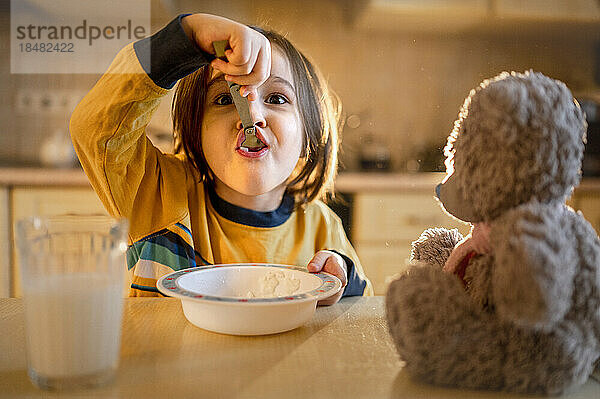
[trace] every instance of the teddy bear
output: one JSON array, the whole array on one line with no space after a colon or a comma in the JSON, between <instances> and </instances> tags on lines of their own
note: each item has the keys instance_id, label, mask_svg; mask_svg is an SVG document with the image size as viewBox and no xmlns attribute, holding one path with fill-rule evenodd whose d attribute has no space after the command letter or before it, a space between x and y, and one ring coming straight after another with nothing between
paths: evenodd
<instances>
[{"instance_id":1,"label":"teddy bear","mask_svg":"<svg viewBox=\"0 0 600 399\"><path fill-rule=\"evenodd\" d=\"M569 391L586 382L600 356L600 242L596 232L583 216L565 204L579 181L587 126L584 114L565 84L534 71L505 73L484 81L467 96L444 149L447 173L441 184L436 187L435 194L445 213L473 225L471 233L464 237L455 229L429 228L412 244L411 259L408 269L389 284L386 296L386 315L389 331L405 368L413 378L429 384L466 389L494 390L518 393L556 395Z\"/></svg>"}]
</instances>

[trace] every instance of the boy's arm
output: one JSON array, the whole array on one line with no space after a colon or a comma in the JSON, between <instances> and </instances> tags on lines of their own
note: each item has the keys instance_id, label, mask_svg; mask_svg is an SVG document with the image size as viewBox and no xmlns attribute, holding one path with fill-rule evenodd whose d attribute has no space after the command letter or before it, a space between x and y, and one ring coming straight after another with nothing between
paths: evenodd
<instances>
[{"instance_id":1,"label":"boy's arm","mask_svg":"<svg viewBox=\"0 0 600 399\"><path fill-rule=\"evenodd\" d=\"M151 36L133 43L134 49L139 62L148 76L157 86L167 89L171 89L177 81L212 61L216 57L212 54L206 53L197 47L185 31L182 19L192 14L181 14L162 29Z\"/></svg>"},{"instance_id":2,"label":"boy's arm","mask_svg":"<svg viewBox=\"0 0 600 399\"><path fill-rule=\"evenodd\" d=\"M362 271L362 267L359 262L358 258L354 252L358 266L358 267L350 257L343 253L337 250L330 250L341 256L345 262L347 270L347 284L341 297L353 296L373 295L371 284ZM357 268L361 271L357 271Z\"/></svg>"},{"instance_id":3,"label":"boy's arm","mask_svg":"<svg viewBox=\"0 0 600 399\"><path fill-rule=\"evenodd\" d=\"M332 296L319 301L318 305L331 305L337 302L341 297L354 296L373 295L372 285L365 275L357 255L346 236L341 220L332 210L320 201L315 202L319 217L318 226L316 226L317 237L323 237L317 240L317 251L307 265L308 271L314 273L323 271L337 276L345 286L341 291Z\"/></svg>"},{"instance_id":4,"label":"boy's arm","mask_svg":"<svg viewBox=\"0 0 600 399\"><path fill-rule=\"evenodd\" d=\"M184 216L187 210L185 184L186 174L183 163L172 155L166 156L154 147L145 134L145 129L160 101L177 80L210 62L212 56L201 51L189 40L181 26L181 15L152 36L127 46L120 51L107 71L74 110L70 123L71 136L80 161L92 185L110 214L135 219L129 224L135 229L130 232L133 239L154 229L166 226Z\"/></svg>"},{"instance_id":5,"label":"boy's arm","mask_svg":"<svg viewBox=\"0 0 600 399\"><path fill-rule=\"evenodd\" d=\"M341 297L352 296L373 296L373 289L371 283L365 274L357 254L347 237L344 230L343 225L339 217L328 207L330 214L330 218L328 235L329 237L329 250L336 253L342 257L346 264L348 282Z\"/></svg>"}]
</instances>

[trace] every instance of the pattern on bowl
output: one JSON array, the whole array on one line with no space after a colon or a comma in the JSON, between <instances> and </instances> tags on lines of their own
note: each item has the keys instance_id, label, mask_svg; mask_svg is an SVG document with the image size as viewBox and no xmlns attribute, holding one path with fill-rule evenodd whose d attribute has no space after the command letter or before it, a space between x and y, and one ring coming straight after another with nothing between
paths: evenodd
<instances>
[{"instance_id":1,"label":"pattern on bowl","mask_svg":"<svg viewBox=\"0 0 600 399\"><path fill-rule=\"evenodd\" d=\"M157 287L164 295L176 297L183 299L189 299L201 301L209 301L235 303L270 303L286 301L304 301L324 298L334 294L341 288L341 283L338 278L326 273L308 273L305 269L296 266L272 264L249 263L245 264L222 264L196 267L182 270L171 273L160 278L157 283ZM300 271L321 280L315 288L308 291L281 297L268 297L248 298L237 296L223 296L206 294L193 289L185 288L191 284L181 284L192 273L202 273L211 269L224 268L238 268L245 267L271 268Z\"/></svg>"},{"instance_id":2,"label":"pattern on bowl","mask_svg":"<svg viewBox=\"0 0 600 399\"><path fill-rule=\"evenodd\" d=\"M310 273L305 269L296 266L250 263L252 264L224 264L191 268L178 271L161 277L157 283L157 288L165 295L175 297L181 300L183 313L190 323L209 331L233 335L261 335L278 333L294 329L308 322L314 315L318 300L326 298L338 292L341 288L341 282L337 277L324 273ZM297 294L275 297L246 297L260 287L262 278L272 272L283 274L284 280L300 280L300 289Z\"/></svg>"}]
</instances>

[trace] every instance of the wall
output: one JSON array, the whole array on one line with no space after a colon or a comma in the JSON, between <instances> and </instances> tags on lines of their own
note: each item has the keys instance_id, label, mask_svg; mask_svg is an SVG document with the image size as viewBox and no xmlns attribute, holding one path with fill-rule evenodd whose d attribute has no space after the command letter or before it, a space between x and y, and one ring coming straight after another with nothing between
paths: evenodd
<instances>
[{"instance_id":1,"label":"wall","mask_svg":"<svg viewBox=\"0 0 600 399\"><path fill-rule=\"evenodd\" d=\"M593 38L576 36L565 37L561 31L527 32L517 26L512 34L481 33L469 35L392 33L355 30L342 20L343 5L349 2L331 1L311 2L314 6L307 6L305 1L287 1L284 9L280 4L267 1L255 1L259 21L264 21L277 30L284 32L319 65L342 100L347 113L363 115L365 122L357 130L345 129L346 152L354 156L360 147L360 136L367 131L372 131L391 148L396 167L401 168L423 148L444 144L464 99L471 89L483 80L505 70L523 71L531 68L566 82L574 91L585 90L593 86Z\"/></svg>"},{"instance_id":2,"label":"wall","mask_svg":"<svg viewBox=\"0 0 600 399\"><path fill-rule=\"evenodd\" d=\"M155 30L183 9L190 12L206 11L269 27L285 34L317 64L342 100L347 115L358 114L362 122L358 128L345 130L344 145L346 166L356 168L355 158L366 133L371 133L391 149L395 169L404 170L408 160L416 159L423 150L431 151L443 145L464 98L472 88L485 78L493 76L504 70L524 70L532 68L564 81L577 93L597 90L593 80L594 64L592 50L598 39L598 35L578 35L575 27L566 36L559 30L526 32L517 26L513 32L478 32L459 35L447 33L427 34L412 34L408 32L383 32L355 29L345 16L352 2L334 0L246 1L208 1L177 0L166 2L153 1L153 24ZM67 126L68 115L41 116L37 117L15 115L13 111L16 93L21 87L58 88L86 91L98 79L98 75L11 75L6 44L2 44L0 114L3 132L0 136L0 159L21 159L33 161L37 160L37 146L50 131ZM169 101L164 101L152 124L159 129L170 129ZM0 29L0 43L7 43L8 31Z\"/></svg>"}]
</instances>

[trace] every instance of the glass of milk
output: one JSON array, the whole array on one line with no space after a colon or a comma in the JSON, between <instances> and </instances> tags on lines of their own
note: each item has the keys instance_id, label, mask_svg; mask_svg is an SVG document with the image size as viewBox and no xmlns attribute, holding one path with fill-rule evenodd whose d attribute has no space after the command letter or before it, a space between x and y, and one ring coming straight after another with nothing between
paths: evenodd
<instances>
[{"instance_id":1,"label":"glass of milk","mask_svg":"<svg viewBox=\"0 0 600 399\"><path fill-rule=\"evenodd\" d=\"M29 377L34 384L43 389L65 389L77 387L91 387L105 384L113 379L118 365L123 301L123 281L128 228L127 220L117 220L104 216L82 215L51 217L34 217L18 221L16 228L21 270L21 279L25 308L26 339Z\"/></svg>"}]
</instances>

